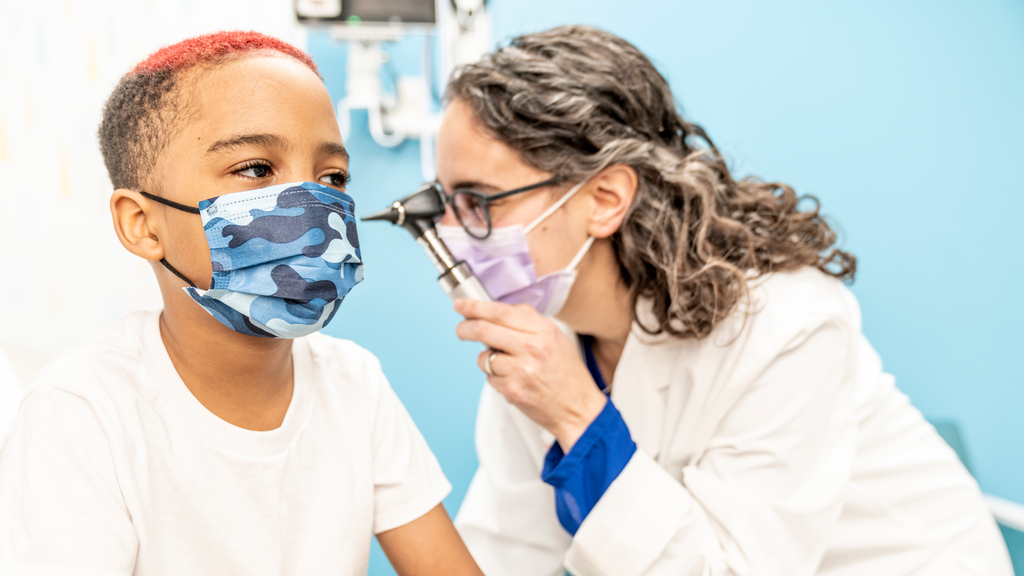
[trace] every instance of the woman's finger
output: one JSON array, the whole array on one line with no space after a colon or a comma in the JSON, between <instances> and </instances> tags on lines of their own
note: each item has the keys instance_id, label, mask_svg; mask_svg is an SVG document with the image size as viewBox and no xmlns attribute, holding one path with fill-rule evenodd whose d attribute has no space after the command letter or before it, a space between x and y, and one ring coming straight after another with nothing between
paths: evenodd
<instances>
[{"instance_id":1,"label":"woman's finger","mask_svg":"<svg viewBox=\"0 0 1024 576\"><path fill-rule=\"evenodd\" d=\"M482 372L487 373L487 359L491 354L491 374L487 375L488 384L508 400L519 399L511 392L514 385L515 360L512 356L493 350L484 350L478 357L477 363Z\"/></svg>"},{"instance_id":2,"label":"woman's finger","mask_svg":"<svg viewBox=\"0 0 1024 576\"><path fill-rule=\"evenodd\" d=\"M527 339L536 339L538 335L519 331L481 319L471 319L462 321L457 325L456 334L459 339L479 342L490 348L504 351L511 354L517 354L523 351Z\"/></svg>"},{"instance_id":3,"label":"woman's finger","mask_svg":"<svg viewBox=\"0 0 1024 576\"><path fill-rule=\"evenodd\" d=\"M527 332L536 332L540 323L544 318L528 305L511 305L498 302L486 302L474 300L457 300L454 305L456 312L468 319L477 319L484 320L516 330Z\"/></svg>"},{"instance_id":4,"label":"woman's finger","mask_svg":"<svg viewBox=\"0 0 1024 576\"><path fill-rule=\"evenodd\" d=\"M506 366L506 362L510 357L502 352L497 350L487 349L480 353L477 360L478 367L491 378L503 378L510 375L510 366ZM505 370L499 372L498 367L500 363ZM488 371L488 358L490 358L490 371Z\"/></svg>"}]
</instances>

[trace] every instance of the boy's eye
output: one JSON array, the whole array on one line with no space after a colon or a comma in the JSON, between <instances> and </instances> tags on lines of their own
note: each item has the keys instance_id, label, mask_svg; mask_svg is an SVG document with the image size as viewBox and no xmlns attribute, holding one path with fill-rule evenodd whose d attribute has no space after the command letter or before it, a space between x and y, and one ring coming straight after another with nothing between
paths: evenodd
<instances>
[{"instance_id":1,"label":"boy's eye","mask_svg":"<svg viewBox=\"0 0 1024 576\"><path fill-rule=\"evenodd\" d=\"M350 180L349 174L345 172L336 172L328 174L321 177L321 181L330 186L339 187L344 187Z\"/></svg>"},{"instance_id":2,"label":"boy's eye","mask_svg":"<svg viewBox=\"0 0 1024 576\"><path fill-rule=\"evenodd\" d=\"M236 174L246 177L256 179L260 179L265 178L271 174L271 168L269 165L260 163L246 166L237 171Z\"/></svg>"}]
</instances>

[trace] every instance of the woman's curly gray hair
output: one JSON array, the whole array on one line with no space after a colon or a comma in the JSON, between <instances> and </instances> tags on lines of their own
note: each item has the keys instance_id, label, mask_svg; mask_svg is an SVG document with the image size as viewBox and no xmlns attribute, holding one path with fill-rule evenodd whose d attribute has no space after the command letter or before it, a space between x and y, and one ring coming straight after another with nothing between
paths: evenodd
<instances>
[{"instance_id":1,"label":"woman's curly gray hair","mask_svg":"<svg viewBox=\"0 0 1024 576\"><path fill-rule=\"evenodd\" d=\"M764 274L813 266L834 277L852 281L856 266L855 256L834 248L836 235L819 214L817 199L797 196L790 186L751 178L734 181L723 158L700 126L685 121L679 114L667 82L638 48L610 33L586 26L566 26L518 37L481 61L457 69L447 89L447 99L468 102L484 130L515 150L530 165L578 182L615 163L631 166L640 178L636 196L621 226L611 239L624 282L629 289L635 311L638 298L650 299L658 325L642 327L652 334L666 333L683 338L702 338L731 313L747 291L747 282ZM814 201L811 210L799 209L803 198Z\"/></svg>"}]
</instances>

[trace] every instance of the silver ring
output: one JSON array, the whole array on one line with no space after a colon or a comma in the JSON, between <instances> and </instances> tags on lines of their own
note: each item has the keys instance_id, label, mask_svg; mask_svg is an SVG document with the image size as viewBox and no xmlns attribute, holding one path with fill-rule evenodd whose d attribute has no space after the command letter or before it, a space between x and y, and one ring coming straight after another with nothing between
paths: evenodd
<instances>
[{"instance_id":1,"label":"silver ring","mask_svg":"<svg viewBox=\"0 0 1024 576\"><path fill-rule=\"evenodd\" d=\"M498 352L497 350L492 350L487 356L485 360L485 372L490 376L495 376L494 372L493 374L491 363L493 358Z\"/></svg>"}]
</instances>

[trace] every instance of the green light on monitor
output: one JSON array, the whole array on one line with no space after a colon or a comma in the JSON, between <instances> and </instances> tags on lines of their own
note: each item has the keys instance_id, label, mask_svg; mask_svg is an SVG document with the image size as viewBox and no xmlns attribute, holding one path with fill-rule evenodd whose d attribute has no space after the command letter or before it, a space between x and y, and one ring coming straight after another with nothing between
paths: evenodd
<instances>
[{"instance_id":1,"label":"green light on monitor","mask_svg":"<svg viewBox=\"0 0 1024 576\"><path fill-rule=\"evenodd\" d=\"M347 23L351 26L357 26L361 25L361 19L359 16L355 15L350 15L347 19Z\"/></svg>"}]
</instances>

